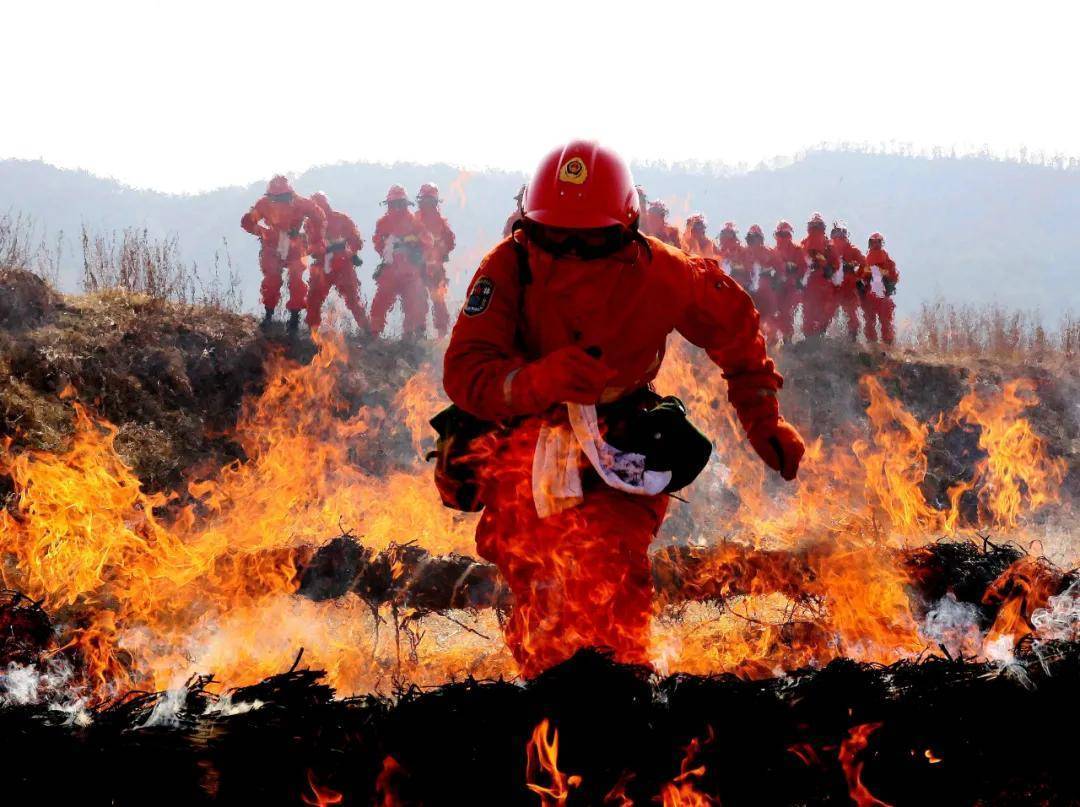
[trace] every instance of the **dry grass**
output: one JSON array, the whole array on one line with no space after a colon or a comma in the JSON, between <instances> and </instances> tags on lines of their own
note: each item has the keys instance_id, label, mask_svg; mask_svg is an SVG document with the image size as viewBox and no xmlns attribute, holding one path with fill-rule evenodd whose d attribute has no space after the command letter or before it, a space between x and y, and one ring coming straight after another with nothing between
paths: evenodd
<instances>
[{"instance_id":1,"label":"dry grass","mask_svg":"<svg viewBox=\"0 0 1080 807\"><path fill-rule=\"evenodd\" d=\"M1045 328L1039 312L1008 309L996 304L983 306L961 305L939 299L924 303L912 326L903 336L904 345L918 352L956 356L1040 362L1074 358L1080 354L1080 320L1071 312L1066 314L1055 329Z\"/></svg>"},{"instance_id":2,"label":"dry grass","mask_svg":"<svg viewBox=\"0 0 1080 807\"><path fill-rule=\"evenodd\" d=\"M57 234L55 243L49 243L43 227L39 227L32 217L20 213L14 214L9 212L0 216L0 269L10 269L15 268L28 270L55 287L59 278L63 239L62 231Z\"/></svg>"},{"instance_id":3,"label":"dry grass","mask_svg":"<svg viewBox=\"0 0 1080 807\"><path fill-rule=\"evenodd\" d=\"M226 240L215 254L212 272L200 271L198 264L184 262L176 235L156 239L145 229L130 228L106 234L92 233L84 226L81 235L83 262L83 289L88 293L119 291L144 295L185 305L208 306L234 312L241 311L240 278L231 261Z\"/></svg>"}]
</instances>

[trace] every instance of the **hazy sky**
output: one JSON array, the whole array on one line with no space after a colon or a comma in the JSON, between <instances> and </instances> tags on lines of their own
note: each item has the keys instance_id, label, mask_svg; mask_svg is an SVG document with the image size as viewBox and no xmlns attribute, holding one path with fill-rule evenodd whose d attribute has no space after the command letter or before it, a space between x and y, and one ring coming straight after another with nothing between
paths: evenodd
<instances>
[{"instance_id":1,"label":"hazy sky","mask_svg":"<svg viewBox=\"0 0 1080 807\"><path fill-rule=\"evenodd\" d=\"M319 163L360 160L444 161L470 167L529 169L544 151L568 136L591 136L613 143L633 158L718 160L729 164L785 155L824 141L909 141L919 145L989 146L1002 153L1020 147L1080 155L1080 105L1077 92L1080 4L1073 2L804 2L513 2L206 2L7 0L3 5L4 120L0 125L0 157L36 158L113 177L136 186L181 192L251 181L277 171L297 172Z\"/></svg>"}]
</instances>

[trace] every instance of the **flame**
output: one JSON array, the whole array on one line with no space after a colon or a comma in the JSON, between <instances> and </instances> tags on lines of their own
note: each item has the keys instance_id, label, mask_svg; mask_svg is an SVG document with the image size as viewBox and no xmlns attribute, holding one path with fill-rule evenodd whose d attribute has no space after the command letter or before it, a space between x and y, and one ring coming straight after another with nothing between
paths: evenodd
<instances>
[{"instance_id":1,"label":"flame","mask_svg":"<svg viewBox=\"0 0 1080 807\"><path fill-rule=\"evenodd\" d=\"M389 755L384 758L380 772L376 779L376 807L399 807L405 803L398 797L397 782L404 776L404 770L394 757Z\"/></svg>"},{"instance_id":2,"label":"flame","mask_svg":"<svg viewBox=\"0 0 1080 807\"><path fill-rule=\"evenodd\" d=\"M421 456L430 442L427 419L444 404L436 367L426 364L395 394L392 416L378 406L356 407L340 388L358 383L341 336L327 330L311 364L300 366L277 355L268 361L263 392L245 399L234 435L246 458L194 479L183 493L148 493L116 449L117 430L72 401L76 427L67 451L14 451L10 442L0 443L0 473L13 480L14 504L0 511L0 581L44 602L62 627L61 644L80 659L83 683L99 699L132 687L163 689L178 686L194 673L211 673L229 685L253 681L286 668L302 645L309 664L328 670L330 684L345 692L373 691L393 680L435 685L460 674L488 677L516 674L495 614L418 617L385 609L377 614L355 596L320 604L295 596L297 560L345 529L375 551L411 540L435 553L473 554L476 517L443 509ZM684 399L696 423L716 440L715 458L681 503L673 503L662 542L712 547L707 566L686 577L708 582L710 594L726 599L723 611L704 603L662 609L652 623L650 657L660 672L732 673L755 679L842 657L886 663L915 656L925 648L907 598L908 575L895 551L984 528L1022 530L1029 516L1057 501L1065 470L1022 415L1035 402L1033 381L1011 382L999 394L972 392L932 427L919 422L874 376L862 379L867 421L810 445L797 483L781 486L751 451L726 400L721 372L681 343L672 348L656 386ZM982 459L971 480L952 487L942 508L928 504L920 488L928 468L926 445L932 430L962 426L978 430ZM1040 570L1019 565L992 588L999 615L987 639L1018 638L1031 631L1030 617L1056 590ZM976 524L961 518L960 497L969 491L979 499ZM597 592L608 582L597 568Z\"/></svg>"},{"instance_id":3,"label":"flame","mask_svg":"<svg viewBox=\"0 0 1080 807\"><path fill-rule=\"evenodd\" d=\"M302 795L302 799L303 803L312 807L330 807L330 805L335 805L342 804L344 799L341 793L325 787L320 786L316 783L313 772L309 769L307 775L307 780L312 792L312 796Z\"/></svg>"},{"instance_id":4,"label":"flame","mask_svg":"<svg viewBox=\"0 0 1080 807\"><path fill-rule=\"evenodd\" d=\"M876 798L864 785L861 778L865 762L857 757L868 747L870 736L884 724L877 722L857 725L851 728L848 737L840 743L839 757L845 776L852 801L859 807L891 807L891 805Z\"/></svg>"},{"instance_id":5,"label":"flame","mask_svg":"<svg viewBox=\"0 0 1080 807\"><path fill-rule=\"evenodd\" d=\"M539 796L542 807L554 807L565 804L572 788L580 786L582 778L576 775L566 775L558 769L558 752L559 744L558 729L553 729L549 738L549 721L546 717L534 729L526 748L526 772L528 789ZM548 780L549 784L538 783L541 778Z\"/></svg>"},{"instance_id":6,"label":"flame","mask_svg":"<svg viewBox=\"0 0 1080 807\"><path fill-rule=\"evenodd\" d=\"M473 173L465 170L460 170L449 186L449 192L459 208L464 209L467 204L467 198L466 187L473 177Z\"/></svg>"},{"instance_id":7,"label":"flame","mask_svg":"<svg viewBox=\"0 0 1080 807\"><path fill-rule=\"evenodd\" d=\"M704 765L694 765L703 746L712 743L716 735L709 725L707 739L703 742L698 738L693 738L685 750L685 754L680 766L680 774L662 788L659 799L663 807L707 807L720 804L717 800L701 792L695 783L704 776L706 769Z\"/></svg>"}]
</instances>

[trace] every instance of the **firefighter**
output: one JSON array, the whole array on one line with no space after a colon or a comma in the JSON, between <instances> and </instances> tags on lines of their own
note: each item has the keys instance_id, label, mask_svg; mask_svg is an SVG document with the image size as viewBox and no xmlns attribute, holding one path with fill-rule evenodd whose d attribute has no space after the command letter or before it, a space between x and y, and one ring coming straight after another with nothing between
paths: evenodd
<instances>
[{"instance_id":1,"label":"firefighter","mask_svg":"<svg viewBox=\"0 0 1080 807\"><path fill-rule=\"evenodd\" d=\"M423 279L432 301L434 327L440 338L446 336L449 329L449 315L446 304L448 285L446 264L456 243L455 235L439 208L441 201L438 187L430 182L421 186L416 199L417 207L416 217L430 242L425 251L425 263Z\"/></svg>"},{"instance_id":2,"label":"firefighter","mask_svg":"<svg viewBox=\"0 0 1080 807\"><path fill-rule=\"evenodd\" d=\"M402 299L403 317L403 333L406 338L422 337L426 329L428 295L423 282L425 241L429 240L416 218L409 209L412 203L404 186L392 184L383 203L388 211L377 221L372 243L382 259L373 276L376 282L376 290L371 303L371 324L374 335L382 335L387 315L398 298Z\"/></svg>"},{"instance_id":3,"label":"firefighter","mask_svg":"<svg viewBox=\"0 0 1080 807\"><path fill-rule=\"evenodd\" d=\"M893 320L895 305L893 300L899 276L895 263L884 248L884 237L879 233L873 233L868 240L868 250L858 274L857 289L860 295L864 319L864 336L870 344L876 342L878 337L876 324L880 320L882 341L889 346L893 343L895 334Z\"/></svg>"},{"instance_id":4,"label":"firefighter","mask_svg":"<svg viewBox=\"0 0 1080 807\"><path fill-rule=\"evenodd\" d=\"M780 326L779 311L779 297L783 290L784 263L773 250L765 245L765 238L762 228L757 224L750 226L746 236L746 243L741 252L742 277L735 278L751 296L760 314L763 334L769 343L776 343L784 334Z\"/></svg>"},{"instance_id":5,"label":"firefighter","mask_svg":"<svg viewBox=\"0 0 1080 807\"><path fill-rule=\"evenodd\" d=\"M802 325L804 337L819 337L824 335L836 311L838 300L836 290L840 265L827 236L825 222L820 213L814 213L807 224L807 236L800 244L807 257L808 271L800 283L803 289L802 302L803 321Z\"/></svg>"},{"instance_id":6,"label":"firefighter","mask_svg":"<svg viewBox=\"0 0 1080 807\"><path fill-rule=\"evenodd\" d=\"M788 222L782 219L776 226L774 233L775 244L774 251L778 265L783 268L778 277L776 296L776 327L786 344L790 344L794 339L796 310L802 301L803 287L803 280L808 270L808 262L805 254L800 245L794 242L794 227Z\"/></svg>"},{"instance_id":7,"label":"firefighter","mask_svg":"<svg viewBox=\"0 0 1080 807\"><path fill-rule=\"evenodd\" d=\"M645 234L656 238L671 246L678 248L682 248L682 243L677 226L669 225L667 218L669 211L667 206L662 200L654 200L648 204L644 218L644 225L642 229Z\"/></svg>"},{"instance_id":8,"label":"firefighter","mask_svg":"<svg viewBox=\"0 0 1080 807\"><path fill-rule=\"evenodd\" d=\"M694 255L716 258L720 257L715 244L709 237L707 233L708 226L706 216L701 213L696 213L687 218L682 237L683 249Z\"/></svg>"},{"instance_id":9,"label":"firefighter","mask_svg":"<svg viewBox=\"0 0 1080 807\"><path fill-rule=\"evenodd\" d=\"M291 333L297 332L301 311L305 309L307 289L303 276L306 267L305 259L309 254L319 261L325 252L324 232L326 223L325 214L314 202L295 193L286 177L278 175L271 179L264 194L242 218L240 227L261 239L260 268L262 272L261 297L265 312L263 322L264 328L272 322L273 314L280 300L284 272L287 268L289 297L286 304L289 315L288 328Z\"/></svg>"},{"instance_id":10,"label":"firefighter","mask_svg":"<svg viewBox=\"0 0 1080 807\"><path fill-rule=\"evenodd\" d=\"M360 286L355 270L363 263L359 255L364 242L355 224L347 214L332 209L325 194L318 191L310 198L326 215L326 248L324 256L316 259L310 268L306 321L312 331L317 330L321 323L321 309L331 289L335 287L362 333L370 333L370 325L360 297Z\"/></svg>"},{"instance_id":11,"label":"firefighter","mask_svg":"<svg viewBox=\"0 0 1080 807\"><path fill-rule=\"evenodd\" d=\"M850 242L847 227L841 222L834 222L830 235L832 249L841 265L842 273L833 277L841 280L836 287L837 302L838 308L844 312L849 336L852 341L857 341L859 328L858 311L860 304L860 297L856 287L858 270L864 265L864 257L861 251Z\"/></svg>"},{"instance_id":12,"label":"firefighter","mask_svg":"<svg viewBox=\"0 0 1080 807\"><path fill-rule=\"evenodd\" d=\"M515 204L514 210L508 218L504 226L503 233L504 238L508 237L511 233L515 224L521 220L521 202L526 188L523 184L514 198Z\"/></svg>"},{"instance_id":13,"label":"firefighter","mask_svg":"<svg viewBox=\"0 0 1080 807\"><path fill-rule=\"evenodd\" d=\"M504 628L507 642L524 676L531 677L585 647L609 648L621 662L647 663L653 586L647 549L665 514L668 499L646 465L620 465L618 455L601 456L596 440L622 418L634 418L658 396L648 387L659 371L667 337L675 329L723 368L730 399L756 453L785 479L795 478L804 447L798 432L780 416L776 393L782 384L759 331L758 315L748 295L713 260L692 256L639 233L639 202L628 166L611 149L577 140L554 150L542 160L524 195L524 227L494 248L481 263L451 337L444 361L444 385L449 398L470 416L503 424L469 446L470 456L479 457L477 488L485 508L476 531L479 554L497 565L513 592L514 608ZM647 424L640 438L648 442L656 436ZM665 446L680 462L677 446Z\"/></svg>"}]
</instances>

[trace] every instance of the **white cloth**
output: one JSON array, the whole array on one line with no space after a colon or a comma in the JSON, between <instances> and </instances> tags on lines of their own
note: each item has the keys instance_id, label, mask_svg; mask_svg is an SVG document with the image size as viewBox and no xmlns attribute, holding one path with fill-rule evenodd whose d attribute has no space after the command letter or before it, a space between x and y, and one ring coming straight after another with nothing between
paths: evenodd
<instances>
[{"instance_id":1,"label":"white cloth","mask_svg":"<svg viewBox=\"0 0 1080 807\"><path fill-rule=\"evenodd\" d=\"M838 268L833 274L830 280L835 287L838 287L842 285L844 278L844 273L842 268Z\"/></svg>"},{"instance_id":2,"label":"white cloth","mask_svg":"<svg viewBox=\"0 0 1080 807\"><path fill-rule=\"evenodd\" d=\"M871 272L870 293L875 296L881 298L886 296L882 273L880 267L876 266L871 266Z\"/></svg>"},{"instance_id":3,"label":"white cloth","mask_svg":"<svg viewBox=\"0 0 1080 807\"><path fill-rule=\"evenodd\" d=\"M748 291L755 292L759 290L760 280L762 273L762 268L759 263L755 262L752 267Z\"/></svg>"},{"instance_id":4,"label":"white cloth","mask_svg":"<svg viewBox=\"0 0 1080 807\"><path fill-rule=\"evenodd\" d=\"M569 425L544 425L541 429L534 454L532 481L533 498L539 517L544 518L580 504L583 499L580 456L582 452L605 484L617 490L636 495L657 495L666 488L672 477L671 471L652 471L645 468L645 455L621 451L605 442L600 434L596 406L567 403Z\"/></svg>"},{"instance_id":5,"label":"white cloth","mask_svg":"<svg viewBox=\"0 0 1080 807\"><path fill-rule=\"evenodd\" d=\"M290 250L291 240L287 231L280 231L277 248L277 254L282 261L287 260Z\"/></svg>"}]
</instances>

